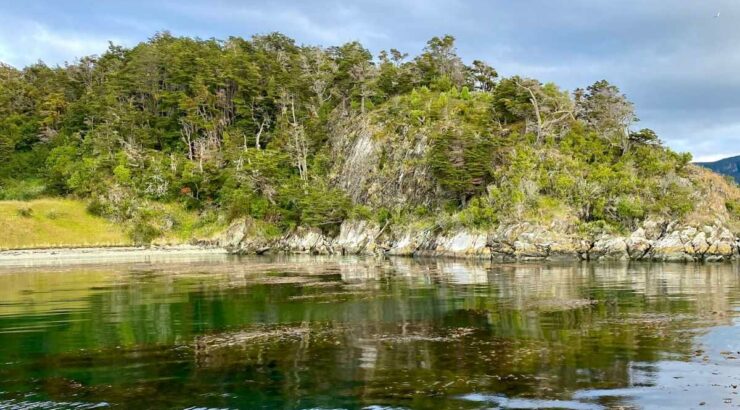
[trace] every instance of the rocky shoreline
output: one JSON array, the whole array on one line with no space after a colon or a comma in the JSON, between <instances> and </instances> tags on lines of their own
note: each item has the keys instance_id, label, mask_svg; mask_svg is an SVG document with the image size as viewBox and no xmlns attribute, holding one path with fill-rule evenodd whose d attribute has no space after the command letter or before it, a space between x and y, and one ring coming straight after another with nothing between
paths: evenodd
<instances>
[{"instance_id":1,"label":"rocky shoreline","mask_svg":"<svg viewBox=\"0 0 740 410\"><path fill-rule=\"evenodd\" d=\"M578 260L611 261L715 262L740 260L740 238L720 222L710 225L696 225L648 220L628 235L604 233L588 234L577 232L571 224L560 222L542 225L525 222L500 226L490 231L478 231L459 229L445 231L419 227L383 227L368 221L344 221L337 235L333 237L322 234L318 229L300 227L281 237L269 238L259 233L250 219L233 222L223 233L213 238L195 241L191 244L147 247L63 248L11 250L0 251L0 266L19 266L45 264L120 262L148 260L164 260L187 257L192 258L231 254L241 255L285 254L389 256L459 258L500 261L573 261Z\"/></svg>"},{"instance_id":2,"label":"rocky shoreline","mask_svg":"<svg viewBox=\"0 0 740 410\"><path fill-rule=\"evenodd\" d=\"M231 225L224 233L209 241L201 241L202 245L219 246L234 254L298 253L325 255L372 255L468 258L502 260L642 260L659 261L710 262L740 259L740 238L720 222L709 225L696 225L648 220L628 235L604 233L590 234L578 233L570 224L554 223L545 226L528 223L504 225L488 232L459 229L443 232L439 230L409 227L388 229L367 221L344 221L336 237L325 236L318 229L298 228L283 237L269 239L256 233L250 220L241 220Z\"/></svg>"}]
</instances>

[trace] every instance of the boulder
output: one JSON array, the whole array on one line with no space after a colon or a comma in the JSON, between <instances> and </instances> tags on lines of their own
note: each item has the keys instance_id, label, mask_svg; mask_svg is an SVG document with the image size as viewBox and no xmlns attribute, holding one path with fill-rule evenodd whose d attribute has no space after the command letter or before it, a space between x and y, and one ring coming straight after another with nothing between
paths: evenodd
<instances>
[{"instance_id":1,"label":"boulder","mask_svg":"<svg viewBox=\"0 0 740 410\"><path fill-rule=\"evenodd\" d=\"M639 228L631 234L625 241L630 259L638 260L643 259L651 248L654 241L647 239L645 230L643 228Z\"/></svg>"},{"instance_id":2,"label":"boulder","mask_svg":"<svg viewBox=\"0 0 740 410\"><path fill-rule=\"evenodd\" d=\"M274 245L272 241L259 234L252 219L246 219L238 220L231 224L223 233L216 237L214 242L219 246L234 254L261 254L270 250Z\"/></svg>"},{"instance_id":3,"label":"boulder","mask_svg":"<svg viewBox=\"0 0 740 410\"><path fill-rule=\"evenodd\" d=\"M589 259L608 260L624 260L629 259L629 256L627 244L624 238L608 235L603 235L597 239L588 253Z\"/></svg>"},{"instance_id":4,"label":"boulder","mask_svg":"<svg viewBox=\"0 0 740 410\"><path fill-rule=\"evenodd\" d=\"M693 254L694 254L693 247L684 243L681 239L681 233L677 231L673 231L668 234L658 239L654 242L649 255L651 260L662 261L691 261L695 260Z\"/></svg>"},{"instance_id":5,"label":"boulder","mask_svg":"<svg viewBox=\"0 0 740 410\"><path fill-rule=\"evenodd\" d=\"M279 247L281 250L289 253L304 253L325 255L335 253L331 244L331 240L324 236L319 229L313 228L299 228L295 230L280 240Z\"/></svg>"}]
</instances>

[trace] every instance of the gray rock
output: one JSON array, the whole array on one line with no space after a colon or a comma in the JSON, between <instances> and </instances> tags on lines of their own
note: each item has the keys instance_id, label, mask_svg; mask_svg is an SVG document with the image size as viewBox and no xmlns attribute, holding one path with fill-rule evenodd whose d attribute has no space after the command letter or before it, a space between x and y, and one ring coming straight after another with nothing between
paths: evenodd
<instances>
[{"instance_id":1,"label":"gray rock","mask_svg":"<svg viewBox=\"0 0 740 410\"><path fill-rule=\"evenodd\" d=\"M333 240L333 246L338 253L346 254L350 255L355 254L374 254L377 248L376 241L381 232L381 228L375 224L368 221L345 221L341 226L339 236Z\"/></svg>"},{"instance_id":2,"label":"gray rock","mask_svg":"<svg viewBox=\"0 0 740 410\"><path fill-rule=\"evenodd\" d=\"M629 259L629 256L627 244L624 238L620 237L605 235L595 241L592 248L590 249L588 254L590 259L609 260L625 260Z\"/></svg>"}]
</instances>

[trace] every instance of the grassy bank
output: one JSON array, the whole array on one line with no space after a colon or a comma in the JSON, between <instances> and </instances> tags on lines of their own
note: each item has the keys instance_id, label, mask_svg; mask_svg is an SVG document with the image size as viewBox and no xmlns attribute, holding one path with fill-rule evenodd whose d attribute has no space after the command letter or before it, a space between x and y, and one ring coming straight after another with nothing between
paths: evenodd
<instances>
[{"instance_id":1,"label":"grassy bank","mask_svg":"<svg viewBox=\"0 0 740 410\"><path fill-rule=\"evenodd\" d=\"M91 215L86 211L86 206L84 202L65 199L39 199L28 201L0 201L0 249L19 249L53 247L115 246L128 245L132 243L126 234L125 229L102 218Z\"/></svg>"}]
</instances>

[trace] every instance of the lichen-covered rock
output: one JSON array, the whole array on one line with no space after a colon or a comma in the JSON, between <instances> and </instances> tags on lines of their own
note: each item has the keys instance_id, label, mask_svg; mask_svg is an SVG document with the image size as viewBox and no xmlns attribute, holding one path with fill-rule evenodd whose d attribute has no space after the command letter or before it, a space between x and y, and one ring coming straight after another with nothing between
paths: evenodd
<instances>
[{"instance_id":1,"label":"lichen-covered rock","mask_svg":"<svg viewBox=\"0 0 740 410\"><path fill-rule=\"evenodd\" d=\"M520 260L554 259L571 258L576 259L581 258L588 248L580 238L564 231L561 227L553 225L547 227L534 225L527 223L500 227L493 233L489 235L488 243L493 255L502 258L508 258Z\"/></svg>"},{"instance_id":2,"label":"lichen-covered rock","mask_svg":"<svg viewBox=\"0 0 740 410\"><path fill-rule=\"evenodd\" d=\"M395 233L393 237L385 247L387 248L385 254L393 256L413 256L419 247L424 243L427 236L425 232L417 230L411 229Z\"/></svg>"},{"instance_id":3,"label":"lichen-covered rock","mask_svg":"<svg viewBox=\"0 0 740 410\"><path fill-rule=\"evenodd\" d=\"M654 242L650 252L650 259L658 261L691 261L695 260L695 253L693 247L682 240L682 236L680 231L673 231L658 239Z\"/></svg>"},{"instance_id":4,"label":"lichen-covered rock","mask_svg":"<svg viewBox=\"0 0 740 410\"><path fill-rule=\"evenodd\" d=\"M416 256L440 256L453 257L490 258L491 254L491 250L487 247L487 235L483 233L477 233L462 229L452 232L436 236L428 237L426 242L419 247L414 254Z\"/></svg>"},{"instance_id":5,"label":"lichen-covered rock","mask_svg":"<svg viewBox=\"0 0 740 410\"><path fill-rule=\"evenodd\" d=\"M723 227L714 226L710 231L707 250L703 253L705 261L718 261L731 259L736 253L737 248L736 239L732 233L727 229Z\"/></svg>"},{"instance_id":6,"label":"lichen-covered rock","mask_svg":"<svg viewBox=\"0 0 740 410\"><path fill-rule=\"evenodd\" d=\"M625 241L630 259L638 260L643 259L651 248L653 241L647 238L645 230L643 228L639 228L631 234Z\"/></svg>"},{"instance_id":7,"label":"lichen-covered rock","mask_svg":"<svg viewBox=\"0 0 740 410\"><path fill-rule=\"evenodd\" d=\"M269 251L273 245L272 241L266 238L258 232L252 219L242 219L234 222L221 234L212 241L218 246L227 250L228 252L236 254L260 254Z\"/></svg>"},{"instance_id":8,"label":"lichen-covered rock","mask_svg":"<svg viewBox=\"0 0 740 410\"><path fill-rule=\"evenodd\" d=\"M224 248L231 252L239 248L242 242L247 235L248 228L247 227L247 221L243 220L231 224L216 240L216 242L219 246Z\"/></svg>"},{"instance_id":9,"label":"lichen-covered rock","mask_svg":"<svg viewBox=\"0 0 740 410\"><path fill-rule=\"evenodd\" d=\"M588 254L590 259L607 260L624 260L629 259L629 256L627 244L625 238L607 235L603 235L596 240L593 245Z\"/></svg>"},{"instance_id":10,"label":"lichen-covered rock","mask_svg":"<svg viewBox=\"0 0 740 410\"><path fill-rule=\"evenodd\" d=\"M663 235L654 241L647 257L652 260L661 261L718 261L732 259L736 253L735 236L726 228L720 225L705 225L700 227L688 226L680 226L676 224L670 224Z\"/></svg>"},{"instance_id":11,"label":"lichen-covered rock","mask_svg":"<svg viewBox=\"0 0 740 410\"><path fill-rule=\"evenodd\" d=\"M324 236L321 231L315 228L298 228L279 241L279 248L285 252L296 253L305 253L326 255L335 253L332 245L331 240Z\"/></svg>"},{"instance_id":12,"label":"lichen-covered rock","mask_svg":"<svg viewBox=\"0 0 740 410\"><path fill-rule=\"evenodd\" d=\"M549 252L549 248L538 234L538 227L526 223L505 226L501 226L487 238L487 243L493 255L499 258L510 259L542 259L546 258Z\"/></svg>"},{"instance_id":13,"label":"lichen-covered rock","mask_svg":"<svg viewBox=\"0 0 740 410\"><path fill-rule=\"evenodd\" d=\"M697 233L690 241L691 246L695 255L703 255L709 250L710 246L707 240L706 233L702 231Z\"/></svg>"},{"instance_id":14,"label":"lichen-covered rock","mask_svg":"<svg viewBox=\"0 0 740 410\"><path fill-rule=\"evenodd\" d=\"M737 258L740 254L740 245L736 236L720 222L709 225L685 225L648 220L626 237L605 233L594 238L579 234L570 224L554 223L544 226L524 222L510 225L502 225L488 232L483 232L460 228L445 232L410 226L388 229L368 221L344 221L336 238L327 237L318 229L299 228L280 239L265 239L253 221L247 219L235 222L215 240L209 240L208 245L216 244L234 253L263 253L267 251L280 251L290 253L333 254L382 254L396 256L437 256L463 258L492 258L504 260L580 259L603 260L710 261L721 261Z\"/></svg>"}]
</instances>

